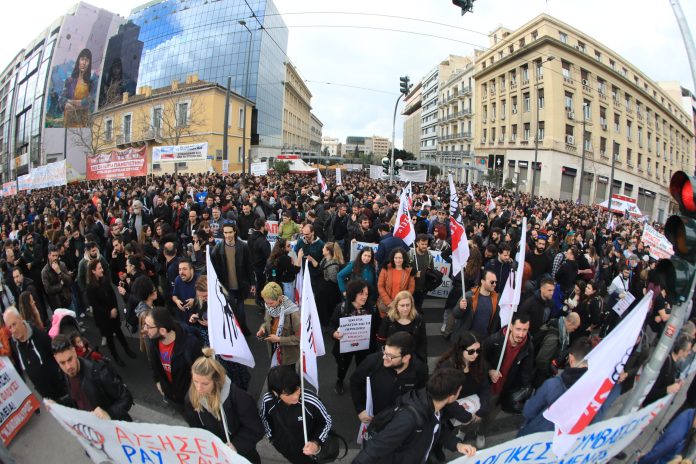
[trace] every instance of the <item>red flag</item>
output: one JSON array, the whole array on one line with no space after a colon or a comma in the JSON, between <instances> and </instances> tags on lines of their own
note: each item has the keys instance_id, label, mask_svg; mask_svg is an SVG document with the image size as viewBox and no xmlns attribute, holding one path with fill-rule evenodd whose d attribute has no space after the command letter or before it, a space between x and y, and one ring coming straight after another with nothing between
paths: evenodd
<instances>
[{"instance_id":1,"label":"red flag","mask_svg":"<svg viewBox=\"0 0 696 464\"><path fill-rule=\"evenodd\" d=\"M452 254L452 262L453 276L466 266L470 253L465 228L456 218L459 209L458 204L458 197L451 173L449 176L450 200L450 226Z\"/></svg>"},{"instance_id":2,"label":"red flag","mask_svg":"<svg viewBox=\"0 0 696 464\"><path fill-rule=\"evenodd\" d=\"M415 232L410 217L407 205L408 201L405 190L401 194L400 202L395 224L393 235L400 238L409 246L415 241Z\"/></svg>"}]
</instances>

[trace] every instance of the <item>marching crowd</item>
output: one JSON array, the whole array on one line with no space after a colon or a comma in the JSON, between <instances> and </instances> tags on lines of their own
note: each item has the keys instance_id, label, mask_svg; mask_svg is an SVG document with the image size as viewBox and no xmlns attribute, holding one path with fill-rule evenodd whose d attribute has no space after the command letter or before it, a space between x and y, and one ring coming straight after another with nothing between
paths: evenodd
<instances>
[{"instance_id":1,"label":"marching crowd","mask_svg":"<svg viewBox=\"0 0 696 464\"><path fill-rule=\"evenodd\" d=\"M471 455L486 445L486 436L500 411L524 416L518 436L554 429L541 413L587 371L586 354L626 316L649 288L654 294L649 315L621 376L595 420L600 420L608 407L632 386L670 316L669 298L649 250L641 240L643 223L624 218L613 218L590 206L529 196L478 185L460 191L458 215L466 230L470 254L465 269L451 269L451 291L436 309L424 309L424 299L441 281L430 251L438 251L446 262L451 260L449 189L445 182L432 181L414 185L409 208L416 240L410 247L393 233L401 188L352 172L323 193L313 177L271 175L260 177L213 174L86 182L1 199L0 355L11 356L17 368L43 397L110 419L128 420L133 398L114 365L124 367L130 357L147 356L155 387L190 426L209 430L251 462L262 462L255 445L265 436L290 463L327 462L337 457L339 436L332 430L332 417L319 396L308 388L301 390L298 372L300 313L295 293L296 274L307 264L324 337L333 343L336 394L350 394L358 419L369 426L356 463L398 462L402 464L444 461L444 449ZM225 328L265 340L273 361L267 376L267 390L257 402L248 391L249 368L219 357L208 346L208 257L239 325ZM665 463L681 452L696 426L696 391L679 378L693 358L696 324L687 321L644 404L688 387L686 404L653 450L642 457L640 463ZM526 247L521 301L510 321L500 319L500 298L521 247ZM370 344L366 349L341 353L341 317L371 316ZM446 352L432 352L427 343L424 311L437 311L441 334L450 342ZM262 326L249 328L247 311L264 311ZM84 328L92 319L102 339L88 340ZM141 334L139 350L130 348L124 331ZM269 242L267 221L278 221L278 237ZM633 301L621 315L614 310L617 302ZM378 244L361 248L351 260L354 242ZM523 218L527 219L526 241L521 244ZM435 367L428 368L428 357L438 357Z\"/></svg>"}]
</instances>

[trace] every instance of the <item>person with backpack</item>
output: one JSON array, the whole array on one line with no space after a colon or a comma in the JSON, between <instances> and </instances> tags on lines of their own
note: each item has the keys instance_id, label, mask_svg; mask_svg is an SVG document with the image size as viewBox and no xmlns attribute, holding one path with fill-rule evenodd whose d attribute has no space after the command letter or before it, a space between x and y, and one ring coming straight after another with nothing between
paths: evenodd
<instances>
[{"instance_id":1,"label":"person with backpack","mask_svg":"<svg viewBox=\"0 0 696 464\"><path fill-rule=\"evenodd\" d=\"M373 418L367 412L367 379L370 378L371 393L373 405L373 414L375 415L382 411L393 407L398 397L412 390L423 388L426 384L428 375L426 365L413 356L413 338L408 332L397 332L389 337L381 351L370 355L361 363L357 366L350 380L351 397L360 421L368 424Z\"/></svg>"},{"instance_id":2,"label":"person with backpack","mask_svg":"<svg viewBox=\"0 0 696 464\"><path fill-rule=\"evenodd\" d=\"M332 418L321 400L313 393L306 389L302 390L300 378L293 366L274 366L269 372L267 377L268 391L262 398L260 403L260 415L266 434L274 447L280 453L292 464L317 464L315 458L320 452L322 447L327 441L331 432ZM307 440L305 443L303 430L306 426Z\"/></svg>"},{"instance_id":3,"label":"person with backpack","mask_svg":"<svg viewBox=\"0 0 696 464\"><path fill-rule=\"evenodd\" d=\"M581 323L581 319L578 313L570 312L567 316L563 316L557 319L552 319L542 326L533 339L533 343L536 350L535 361L536 370L533 385L538 388L547 379L553 376L558 369L563 367L565 361L568 348L570 346L572 334L576 332Z\"/></svg>"},{"instance_id":4,"label":"person with backpack","mask_svg":"<svg viewBox=\"0 0 696 464\"><path fill-rule=\"evenodd\" d=\"M295 284L296 276L300 268L294 265L293 261L289 254L292 250L291 244L288 240L279 237L275 244L264 269L264 274L267 282L277 282L283 289L283 293L291 302L295 302Z\"/></svg>"},{"instance_id":5,"label":"person with backpack","mask_svg":"<svg viewBox=\"0 0 696 464\"><path fill-rule=\"evenodd\" d=\"M436 371L429 379L425 389L414 390L400 397L395 407L377 414L368 428L369 439L365 442L363 448L353 461L353 464L389 463L410 464L422 464L427 462L434 445L439 441L448 449L470 457L476 453L476 448L458 441L441 422L442 418L441 412L444 407L456 401L466 376L460 369L444 368Z\"/></svg>"},{"instance_id":6,"label":"person with backpack","mask_svg":"<svg viewBox=\"0 0 696 464\"><path fill-rule=\"evenodd\" d=\"M568 367L559 375L546 380L536 392L525 404L522 413L525 420L517 435L519 437L543 431L554 431L554 424L543 416L544 411L587 372L587 364L585 358L593 348L587 337L582 337L574 342L569 349L568 356Z\"/></svg>"},{"instance_id":7,"label":"person with backpack","mask_svg":"<svg viewBox=\"0 0 696 464\"><path fill-rule=\"evenodd\" d=\"M247 243L248 245L251 258L251 263L254 273L257 287L262 290L266 282L265 271L266 265L271 253L271 249L270 244L267 238L267 233L266 220L258 217L254 222L254 229L250 231ZM256 303L259 308L263 308L263 302L259 291L255 296Z\"/></svg>"}]
</instances>

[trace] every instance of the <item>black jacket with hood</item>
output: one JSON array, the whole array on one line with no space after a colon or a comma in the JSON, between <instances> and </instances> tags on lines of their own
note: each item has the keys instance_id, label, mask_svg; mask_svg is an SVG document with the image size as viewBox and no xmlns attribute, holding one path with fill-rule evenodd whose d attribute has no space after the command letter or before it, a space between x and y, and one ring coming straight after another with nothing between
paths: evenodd
<instances>
[{"instance_id":1,"label":"black jacket with hood","mask_svg":"<svg viewBox=\"0 0 696 464\"><path fill-rule=\"evenodd\" d=\"M12 337L12 353L19 371L28 375L37 391L43 396L57 401L66 394L60 369L52 353L51 340L47 334L24 320L28 333L28 337L23 343Z\"/></svg>"}]
</instances>

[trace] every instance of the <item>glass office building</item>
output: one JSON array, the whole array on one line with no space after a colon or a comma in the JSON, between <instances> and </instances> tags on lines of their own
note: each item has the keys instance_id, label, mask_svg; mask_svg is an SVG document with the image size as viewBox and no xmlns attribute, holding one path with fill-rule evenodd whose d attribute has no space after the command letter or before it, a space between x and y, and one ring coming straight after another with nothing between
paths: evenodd
<instances>
[{"instance_id":1,"label":"glass office building","mask_svg":"<svg viewBox=\"0 0 696 464\"><path fill-rule=\"evenodd\" d=\"M255 103L257 112L254 119L256 134L252 134L252 144L259 144L252 148L252 154L263 156L282 146L282 126L285 68L288 34L284 21L271 0L166 0L157 3L151 2L133 10L128 18L128 22L110 42L105 60L102 95L112 67L120 74L124 86L121 90L131 92L142 85L157 88L169 86L173 80L184 81L189 74L197 73L200 80L215 82L226 87L231 76L232 91L245 96L245 77L248 65L247 96ZM246 27L239 24L239 20L246 20Z\"/></svg>"}]
</instances>

